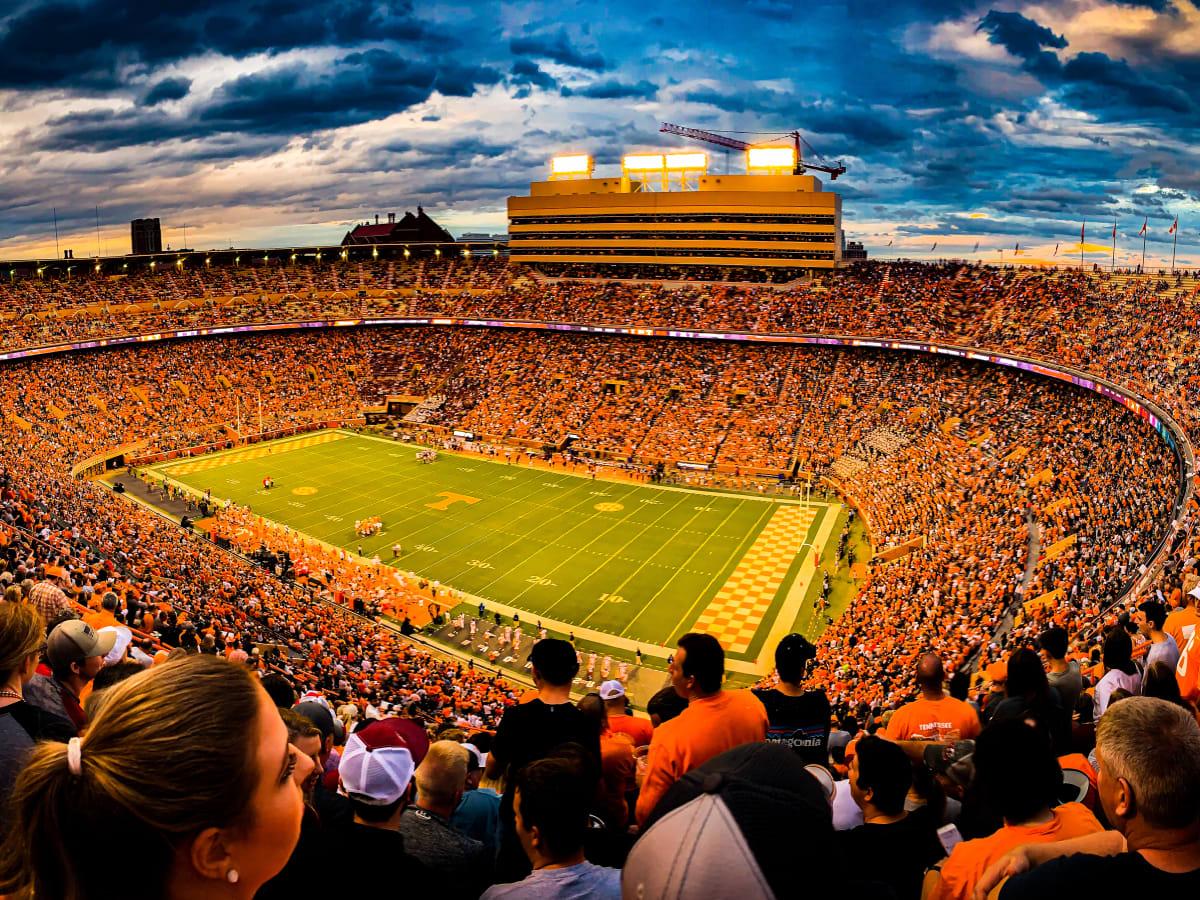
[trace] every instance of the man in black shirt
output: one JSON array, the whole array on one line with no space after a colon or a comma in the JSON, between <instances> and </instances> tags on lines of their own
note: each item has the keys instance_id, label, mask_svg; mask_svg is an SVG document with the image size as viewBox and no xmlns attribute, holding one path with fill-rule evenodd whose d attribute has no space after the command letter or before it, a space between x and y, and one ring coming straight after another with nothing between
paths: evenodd
<instances>
[{"instance_id":1,"label":"man in black shirt","mask_svg":"<svg viewBox=\"0 0 1200 900\"><path fill-rule=\"evenodd\" d=\"M398 884L408 896L435 897L442 886L438 876L407 852L399 827L401 817L412 796L411 780L418 761L427 749L409 740L388 722L374 722L349 737L340 761L339 772L340 790L349 798L353 812L353 824L333 833L327 859L338 861L335 871L352 879L357 892L366 896L395 894ZM333 896L334 890L325 893L312 884L308 896Z\"/></svg>"},{"instance_id":2,"label":"man in black shirt","mask_svg":"<svg viewBox=\"0 0 1200 900\"><path fill-rule=\"evenodd\" d=\"M567 641L548 638L536 642L531 653L532 676L539 695L532 701L507 709L498 727L487 767L487 777L494 779L504 777L505 787L500 810L502 838L497 865L497 880L501 882L518 881L530 872L529 863L516 836L512 803L516 772L529 763L552 756L557 748L573 743L580 745L593 760L598 770L600 763L600 745L598 728L594 720L575 707L570 698L571 684L579 668L574 648Z\"/></svg>"},{"instance_id":3,"label":"man in black shirt","mask_svg":"<svg viewBox=\"0 0 1200 900\"><path fill-rule=\"evenodd\" d=\"M780 680L779 687L768 689L755 689L754 693L766 708L769 722L767 741L790 747L799 754L805 763L828 765L828 746L831 724L831 707L824 690L806 691L802 686L809 661L815 658L815 647L799 633L793 633L780 640L775 653L776 669Z\"/></svg>"},{"instance_id":4,"label":"man in black shirt","mask_svg":"<svg viewBox=\"0 0 1200 900\"><path fill-rule=\"evenodd\" d=\"M994 865L981 879L980 890L988 890L1005 876L1012 875L1000 892L1000 900L1033 900L1077 896L1097 900L1109 898L1200 896L1200 727L1189 710L1157 698L1131 697L1110 706L1098 723L1096 752L1099 764L1099 795L1105 814L1117 833L1104 832L1071 841L1018 848Z\"/></svg>"},{"instance_id":5,"label":"man in black shirt","mask_svg":"<svg viewBox=\"0 0 1200 900\"><path fill-rule=\"evenodd\" d=\"M872 735L860 739L850 765L848 779L852 797L863 813L864 824L849 831L836 833L845 860L869 866L874 880L891 888L897 900L919 900L924 870L945 855L937 836L935 825L925 809L905 813L905 800L912 783L912 765L904 751L896 744Z\"/></svg>"}]
</instances>

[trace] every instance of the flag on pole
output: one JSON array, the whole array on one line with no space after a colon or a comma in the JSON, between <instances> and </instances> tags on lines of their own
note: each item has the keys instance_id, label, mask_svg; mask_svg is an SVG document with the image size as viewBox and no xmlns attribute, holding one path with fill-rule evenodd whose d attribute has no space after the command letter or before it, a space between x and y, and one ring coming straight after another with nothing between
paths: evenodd
<instances>
[{"instance_id":1,"label":"flag on pole","mask_svg":"<svg viewBox=\"0 0 1200 900\"><path fill-rule=\"evenodd\" d=\"M1057 256L1058 250L1059 252L1060 243L1056 243L1055 249L1053 255L1053 256Z\"/></svg>"},{"instance_id":2,"label":"flag on pole","mask_svg":"<svg viewBox=\"0 0 1200 900\"><path fill-rule=\"evenodd\" d=\"M1015 246L1014 253L1015 255L1019 255L1021 251L1020 250L1020 246L1018 241Z\"/></svg>"},{"instance_id":3,"label":"flag on pole","mask_svg":"<svg viewBox=\"0 0 1200 900\"><path fill-rule=\"evenodd\" d=\"M1081 245L1085 240L1085 235L1086 223L1081 223Z\"/></svg>"},{"instance_id":4,"label":"flag on pole","mask_svg":"<svg viewBox=\"0 0 1200 900\"><path fill-rule=\"evenodd\" d=\"M1117 234L1117 225L1115 221L1114 222L1114 223L1112 231L1112 237L1115 241Z\"/></svg>"},{"instance_id":5,"label":"flag on pole","mask_svg":"<svg viewBox=\"0 0 1200 900\"><path fill-rule=\"evenodd\" d=\"M1143 225L1141 229L1138 233L1139 237L1147 234L1148 226L1148 218L1146 218Z\"/></svg>"},{"instance_id":6,"label":"flag on pole","mask_svg":"<svg viewBox=\"0 0 1200 900\"><path fill-rule=\"evenodd\" d=\"M979 242L976 242L973 252L976 253L978 252L980 246Z\"/></svg>"},{"instance_id":7,"label":"flag on pole","mask_svg":"<svg viewBox=\"0 0 1200 900\"><path fill-rule=\"evenodd\" d=\"M1176 217L1167 234L1173 234L1177 231L1178 225L1178 217Z\"/></svg>"},{"instance_id":8,"label":"flag on pole","mask_svg":"<svg viewBox=\"0 0 1200 900\"><path fill-rule=\"evenodd\" d=\"M893 240L889 240L887 246L889 246L889 247L893 245Z\"/></svg>"},{"instance_id":9,"label":"flag on pole","mask_svg":"<svg viewBox=\"0 0 1200 900\"><path fill-rule=\"evenodd\" d=\"M934 242L930 252L933 252L937 247L938 246L937 242Z\"/></svg>"}]
</instances>

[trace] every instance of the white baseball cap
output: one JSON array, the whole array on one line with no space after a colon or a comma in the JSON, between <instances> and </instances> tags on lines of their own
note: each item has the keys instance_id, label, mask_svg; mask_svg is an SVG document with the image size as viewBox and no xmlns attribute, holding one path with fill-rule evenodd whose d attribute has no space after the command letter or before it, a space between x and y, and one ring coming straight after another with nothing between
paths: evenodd
<instances>
[{"instance_id":1,"label":"white baseball cap","mask_svg":"<svg viewBox=\"0 0 1200 900\"><path fill-rule=\"evenodd\" d=\"M599 693L601 699L606 700L614 699L625 696L626 691L624 686L619 680L610 680L603 683L600 688Z\"/></svg>"},{"instance_id":2,"label":"white baseball cap","mask_svg":"<svg viewBox=\"0 0 1200 900\"><path fill-rule=\"evenodd\" d=\"M386 806L394 803L404 796L417 765L409 749L396 738L391 744L373 746L375 733L382 735L395 735L390 729L379 730L372 726L350 735L341 757L338 770L342 788L351 798L372 806ZM364 738L363 733L375 731Z\"/></svg>"}]
</instances>

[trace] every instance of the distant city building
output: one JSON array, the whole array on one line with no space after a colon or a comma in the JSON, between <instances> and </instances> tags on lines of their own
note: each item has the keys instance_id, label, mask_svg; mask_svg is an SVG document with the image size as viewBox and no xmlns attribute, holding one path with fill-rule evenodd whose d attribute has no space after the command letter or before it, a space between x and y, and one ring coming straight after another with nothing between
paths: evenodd
<instances>
[{"instance_id":1,"label":"distant city building","mask_svg":"<svg viewBox=\"0 0 1200 900\"><path fill-rule=\"evenodd\" d=\"M162 252L162 245L160 221L158 218L132 219L131 226L131 252L136 255L158 253Z\"/></svg>"},{"instance_id":2,"label":"distant city building","mask_svg":"<svg viewBox=\"0 0 1200 900\"><path fill-rule=\"evenodd\" d=\"M389 213L387 223L380 223L377 214L374 223L366 222L358 225L343 237L342 245L398 244L405 243L453 243L454 239L451 234L433 220L418 206L416 216L407 211L398 222L394 213Z\"/></svg>"},{"instance_id":3,"label":"distant city building","mask_svg":"<svg viewBox=\"0 0 1200 900\"><path fill-rule=\"evenodd\" d=\"M465 242L506 242L508 238L507 234L486 233L478 232L468 232L460 235L459 240Z\"/></svg>"},{"instance_id":4,"label":"distant city building","mask_svg":"<svg viewBox=\"0 0 1200 900\"><path fill-rule=\"evenodd\" d=\"M867 253L862 242L856 241L850 241L845 243L842 254L843 261L863 260L867 260Z\"/></svg>"}]
</instances>

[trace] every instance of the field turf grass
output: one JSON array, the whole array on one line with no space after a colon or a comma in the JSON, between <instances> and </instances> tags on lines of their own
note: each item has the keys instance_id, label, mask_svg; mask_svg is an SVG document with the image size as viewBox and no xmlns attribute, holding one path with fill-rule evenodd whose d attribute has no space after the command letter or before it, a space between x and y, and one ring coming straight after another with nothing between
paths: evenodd
<instances>
[{"instance_id":1,"label":"field turf grass","mask_svg":"<svg viewBox=\"0 0 1200 900\"><path fill-rule=\"evenodd\" d=\"M521 610L524 622L540 618L636 642L669 647L693 625L737 568L784 502L755 495L683 489L605 480L481 457L443 454L432 464L417 463L414 446L347 432L329 431L157 466L157 471L182 484L250 507L254 512L324 542L373 556L481 599ZM808 603L794 621L803 631L816 632L811 604L817 587L810 551L802 545L823 536L827 545L818 547L823 562L831 561L841 519L838 504L815 503L804 513L807 531L792 535L783 578L750 646L734 657L754 659L794 583ZM371 516L381 516L385 530L374 538L357 538L353 522ZM277 486L264 492L261 479L269 474ZM391 546L399 541L404 551L393 563Z\"/></svg>"}]
</instances>

